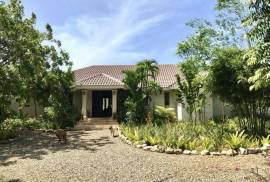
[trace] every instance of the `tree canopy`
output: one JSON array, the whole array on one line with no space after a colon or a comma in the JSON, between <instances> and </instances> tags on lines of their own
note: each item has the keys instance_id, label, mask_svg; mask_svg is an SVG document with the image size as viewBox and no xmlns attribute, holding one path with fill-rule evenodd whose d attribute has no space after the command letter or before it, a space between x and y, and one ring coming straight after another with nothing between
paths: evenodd
<instances>
[{"instance_id":1,"label":"tree canopy","mask_svg":"<svg viewBox=\"0 0 270 182\"><path fill-rule=\"evenodd\" d=\"M30 99L34 100L35 105L39 104L46 108L49 107L58 108L63 121L67 114L63 106L71 106L67 103L69 95L70 88L73 83L73 74L71 70L72 63L69 60L68 53L61 48L61 42L53 38L53 31L49 23L45 27L47 32L42 32L36 28L36 16L34 12L30 18L25 17L23 6L19 0L12 0L8 3L0 1L0 69L0 120L6 118L10 112L9 107L11 100L15 100L19 103L20 111L23 109ZM60 112L60 106L62 107Z\"/></svg>"},{"instance_id":2,"label":"tree canopy","mask_svg":"<svg viewBox=\"0 0 270 182\"><path fill-rule=\"evenodd\" d=\"M136 68L134 70L130 70L124 71L125 76L124 81L125 85L129 88L129 96L126 102L126 104L128 111L128 116L130 121L140 123L144 123L151 120L151 119L147 117L151 117L151 108L152 94L156 94L161 92L162 88L157 84L156 79L159 70L156 60L151 60L146 59L141 61L136 64Z\"/></svg>"}]
</instances>

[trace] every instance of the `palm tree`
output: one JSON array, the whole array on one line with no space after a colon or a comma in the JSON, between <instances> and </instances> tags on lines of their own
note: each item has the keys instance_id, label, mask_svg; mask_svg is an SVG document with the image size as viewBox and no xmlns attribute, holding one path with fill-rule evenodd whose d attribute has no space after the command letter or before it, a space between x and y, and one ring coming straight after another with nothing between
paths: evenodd
<instances>
[{"instance_id":1,"label":"palm tree","mask_svg":"<svg viewBox=\"0 0 270 182\"><path fill-rule=\"evenodd\" d=\"M136 64L136 68L133 70L124 71L125 77L123 81L125 84L129 89L130 97L129 101L133 101L129 103L130 108L133 104L133 108L136 110L135 112L140 121L145 121L147 115L149 114L150 110L150 103L152 99L152 94L156 94L162 90L160 86L156 83L156 80L159 70L157 62L154 60L148 60L146 59L141 61Z\"/></svg>"}]
</instances>

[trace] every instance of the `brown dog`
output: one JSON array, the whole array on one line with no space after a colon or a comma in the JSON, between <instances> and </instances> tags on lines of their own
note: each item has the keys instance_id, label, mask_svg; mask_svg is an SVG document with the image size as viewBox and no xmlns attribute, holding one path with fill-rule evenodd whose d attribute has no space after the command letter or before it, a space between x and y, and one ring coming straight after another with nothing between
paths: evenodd
<instances>
[{"instance_id":1,"label":"brown dog","mask_svg":"<svg viewBox=\"0 0 270 182\"><path fill-rule=\"evenodd\" d=\"M66 131L62 129L59 129L55 131L56 136L58 139L60 144L62 141L66 144L67 142L67 132Z\"/></svg>"},{"instance_id":2,"label":"brown dog","mask_svg":"<svg viewBox=\"0 0 270 182\"><path fill-rule=\"evenodd\" d=\"M118 131L118 127L113 126L109 126L111 127L109 128L112 136L115 137L117 137L119 135Z\"/></svg>"}]
</instances>

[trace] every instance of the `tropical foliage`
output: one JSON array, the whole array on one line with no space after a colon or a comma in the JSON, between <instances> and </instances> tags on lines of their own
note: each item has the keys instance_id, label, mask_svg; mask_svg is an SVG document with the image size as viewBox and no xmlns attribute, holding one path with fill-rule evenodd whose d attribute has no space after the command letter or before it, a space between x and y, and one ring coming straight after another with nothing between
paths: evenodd
<instances>
[{"instance_id":1,"label":"tropical foliage","mask_svg":"<svg viewBox=\"0 0 270 182\"><path fill-rule=\"evenodd\" d=\"M168 122L172 122L176 121L176 117L175 108L167 108L160 106L156 106L155 109L154 117L154 121L157 123Z\"/></svg>"},{"instance_id":2,"label":"tropical foliage","mask_svg":"<svg viewBox=\"0 0 270 182\"><path fill-rule=\"evenodd\" d=\"M269 20L269 14L270 10L269 1L258 0L247 2L249 1L227 0L229 1L216 0L216 11L218 15L215 21L211 23L205 20L191 20L187 25L194 29L194 33L185 40L178 44L177 54L184 60L180 64L179 68L183 75L177 75L178 90L177 91L178 101L182 103L186 109L191 120L197 119L196 108L202 109L205 102L205 94L209 93L214 97L218 97L225 103L230 105L230 116L237 117L242 130L251 135L265 135L269 119L268 111L269 103L269 49L269 32L270 27ZM197 77L200 77L205 71L206 73L199 82L196 82Z\"/></svg>"},{"instance_id":3,"label":"tropical foliage","mask_svg":"<svg viewBox=\"0 0 270 182\"><path fill-rule=\"evenodd\" d=\"M169 123L165 123L158 125L151 123L144 125L124 124L121 126L123 134L130 140L134 142L141 143L146 143L150 145L161 145L166 147L170 147L176 149L200 150L220 151L225 148L238 149L242 147L250 148L249 147L255 148L259 147L266 142L267 138L265 138L261 141L255 138L250 137L242 131L240 127L237 127L237 118L221 124L217 124L212 121L201 123L180 122Z\"/></svg>"},{"instance_id":4,"label":"tropical foliage","mask_svg":"<svg viewBox=\"0 0 270 182\"><path fill-rule=\"evenodd\" d=\"M137 63L134 70L130 70L124 71L125 76L124 81L125 85L129 88L129 96L126 101L125 104L128 110L127 114L129 121L140 123L144 123L151 120L153 114L151 104L153 94L161 93L161 87L157 84L156 79L159 69L156 60L144 60Z\"/></svg>"},{"instance_id":5,"label":"tropical foliage","mask_svg":"<svg viewBox=\"0 0 270 182\"><path fill-rule=\"evenodd\" d=\"M37 114L37 105L44 107L44 118L46 118L51 122L57 123L58 127L72 126L74 122L74 113L70 101L70 90L73 83L73 74L71 70L72 63L69 60L68 54L61 47L61 42L53 38L53 32L51 26L47 24L45 32L40 32L36 27L36 16L34 13L30 18L24 17L24 8L19 0L11 0L10 2L0 1L0 20L1 24L0 29L0 123L9 117L15 117L24 118L23 109L33 100L35 111L35 118L39 117ZM10 110L11 101L15 101L20 105L18 114Z\"/></svg>"}]
</instances>

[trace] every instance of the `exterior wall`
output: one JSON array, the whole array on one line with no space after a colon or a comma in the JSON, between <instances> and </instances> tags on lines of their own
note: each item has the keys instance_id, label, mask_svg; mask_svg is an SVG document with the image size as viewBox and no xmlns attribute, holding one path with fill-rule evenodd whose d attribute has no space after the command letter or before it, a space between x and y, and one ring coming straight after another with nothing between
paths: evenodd
<instances>
[{"instance_id":1,"label":"exterior wall","mask_svg":"<svg viewBox=\"0 0 270 182\"><path fill-rule=\"evenodd\" d=\"M181 104L176 102L176 96L174 90L169 90L171 91L163 91L162 93L157 95L153 95L152 100L152 104L150 105L154 106L159 105L165 107L165 96L164 95L165 92L169 92L170 94L170 105L166 107L173 108L174 108L177 116L178 121L179 120L187 120L189 119L188 114ZM213 119L213 118L222 116L223 114L223 106L224 108L224 114L229 117L232 109L230 106L226 106L224 107L221 100L217 97L213 97L209 95L208 94L206 101L206 105L204 111L205 116L205 120ZM78 90L73 92L73 105L78 108L77 109L81 110L82 108L82 90ZM92 90L88 90L86 91L87 95L86 100L86 108L88 116L89 117L93 116L92 115Z\"/></svg>"},{"instance_id":2,"label":"exterior wall","mask_svg":"<svg viewBox=\"0 0 270 182\"><path fill-rule=\"evenodd\" d=\"M224 115L228 117L232 116L232 112L233 108L231 105L225 104L224 104L218 96L214 96L213 99L213 116L216 117L220 117Z\"/></svg>"},{"instance_id":3,"label":"exterior wall","mask_svg":"<svg viewBox=\"0 0 270 182\"><path fill-rule=\"evenodd\" d=\"M82 105L82 93L79 89L78 91L74 91L72 95L73 96L72 100L73 98L72 102L74 107L75 106L80 112L82 108L81 109Z\"/></svg>"},{"instance_id":4,"label":"exterior wall","mask_svg":"<svg viewBox=\"0 0 270 182\"><path fill-rule=\"evenodd\" d=\"M205 120L213 119L213 99L209 94L206 99L206 104L203 110L203 113L202 114ZM186 110L182 104L180 103L178 103L177 108L177 119L181 121L182 120L188 120L189 118L189 116ZM197 117L198 118L199 118L198 114ZM195 117L195 115L192 116Z\"/></svg>"},{"instance_id":5,"label":"exterior wall","mask_svg":"<svg viewBox=\"0 0 270 182\"><path fill-rule=\"evenodd\" d=\"M206 100L206 104L204 109L205 119L206 120L213 119L213 97L212 97L209 95L207 95Z\"/></svg>"},{"instance_id":6,"label":"exterior wall","mask_svg":"<svg viewBox=\"0 0 270 182\"><path fill-rule=\"evenodd\" d=\"M165 107L165 103L164 93L167 92L166 90L165 92L163 91L162 93L157 95L153 95L152 99L152 103L153 105L157 105ZM170 104L171 105L167 106L166 107L171 108L175 108L175 111L177 111L177 106L176 97L174 91L168 91L170 93Z\"/></svg>"},{"instance_id":7,"label":"exterior wall","mask_svg":"<svg viewBox=\"0 0 270 182\"><path fill-rule=\"evenodd\" d=\"M23 110L23 114L29 117L35 117L35 107L33 99L30 99L30 101L29 106L25 107ZM19 110L19 104L14 100L12 101L11 102L10 109L11 109L16 112L20 111ZM43 112L43 107L38 104L37 105L36 107L37 111L37 116L41 115Z\"/></svg>"},{"instance_id":8,"label":"exterior wall","mask_svg":"<svg viewBox=\"0 0 270 182\"><path fill-rule=\"evenodd\" d=\"M175 110L176 116L178 120L179 120L178 116L182 116L182 114L178 115L180 114L177 113L182 111L178 110L178 104L176 100L176 96L174 91L172 90L168 91L163 91L161 94L155 95L152 96L152 106L158 106L156 105L169 108L174 108ZM165 106L165 92L169 92L169 105L167 106Z\"/></svg>"},{"instance_id":9,"label":"exterior wall","mask_svg":"<svg viewBox=\"0 0 270 182\"><path fill-rule=\"evenodd\" d=\"M208 95L206 99L205 111L205 120L208 120L223 116L224 115L228 117L232 115L232 106L228 105L224 105L222 101L221 101L219 97L215 96ZM189 118L188 114L181 104L179 103L177 107L177 116L178 120L186 120Z\"/></svg>"}]
</instances>

